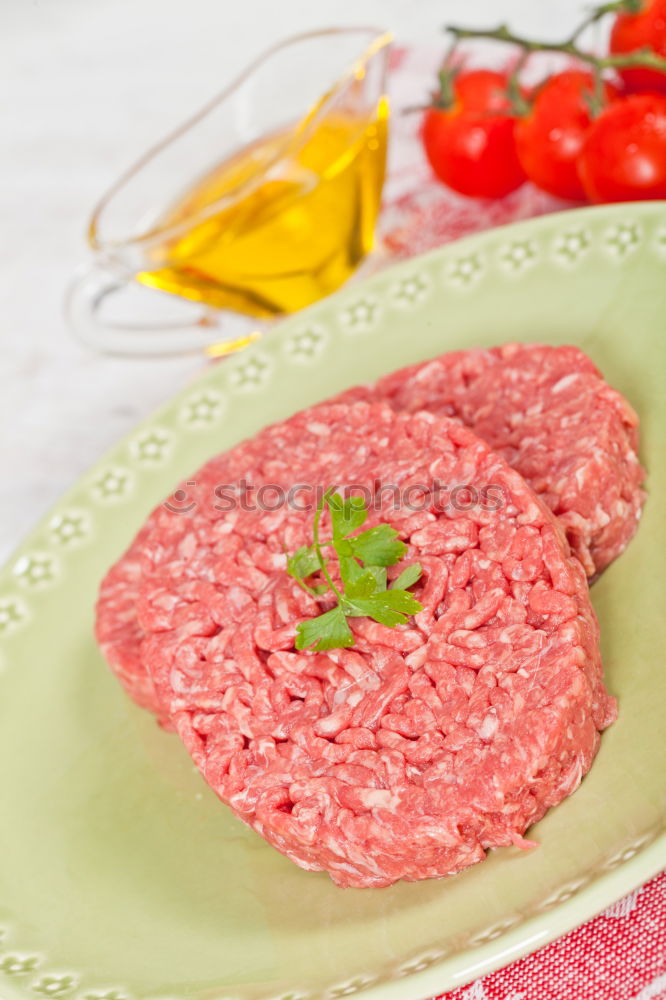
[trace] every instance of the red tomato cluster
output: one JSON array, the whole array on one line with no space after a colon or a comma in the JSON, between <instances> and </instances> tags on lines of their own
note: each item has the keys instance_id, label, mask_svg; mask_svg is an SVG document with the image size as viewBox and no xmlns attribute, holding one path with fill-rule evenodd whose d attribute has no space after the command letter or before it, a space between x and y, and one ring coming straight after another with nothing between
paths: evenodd
<instances>
[{"instance_id":1,"label":"red tomato cluster","mask_svg":"<svg viewBox=\"0 0 666 1000\"><path fill-rule=\"evenodd\" d=\"M434 173L452 189L468 196L494 198L509 194L527 180L555 196L566 200L601 202L666 198L666 72L640 67L619 69L616 83L605 82L602 95L596 94L594 74L586 68L572 69L552 75L526 97L527 111L518 116L508 98L508 75L485 69L462 71L452 77L452 99L448 107L433 106L425 112L422 135L425 151ZM666 58L666 0L644 0L641 10L636 14L621 13L614 20L609 51L615 55L649 49ZM595 115L592 108L601 95L601 107Z\"/></svg>"}]
</instances>

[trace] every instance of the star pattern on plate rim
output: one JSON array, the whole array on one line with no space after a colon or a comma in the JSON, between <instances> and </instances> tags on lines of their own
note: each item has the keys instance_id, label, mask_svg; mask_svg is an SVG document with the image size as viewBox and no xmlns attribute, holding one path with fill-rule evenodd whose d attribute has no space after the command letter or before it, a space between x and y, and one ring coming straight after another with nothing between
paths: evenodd
<instances>
[{"instance_id":1,"label":"star pattern on plate rim","mask_svg":"<svg viewBox=\"0 0 666 1000\"><path fill-rule=\"evenodd\" d=\"M44 975L30 986L32 991L45 997L58 997L66 995L75 989L77 985L77 980L75 976L69 973L53 973Z\"/></svg>"},{"instance_id":2,"label":"star pattern on plate rim","mask_svg":"<svg viewBox=\"0 0 666 1000\"><path fill-rule=\"evenodd\" d=\"M517 272L521 272L536 262L537 256L537 250L533 240L517 240L504 247L501 253L501 259L504 264L510 271Z\"/></svg>"},{"instance_id":3,"label":"star pattern on plate rim","mask_svg":"<svg viewBox=\"0 0 666 1000\"><path fill-rule=\"evenodd\" d=\"M483 268L480 258L478 254L473 253L458 258L447 267L447 278L454 284L460 286L468 286L474 283L481 275Z\"/></svg>"},{"instance_id":4,"label":"star pattern on plate rim","mask_svg":"<svg viewBox=\"0 0 666 1000\"><path fill-rule=\"evenodd\" d=\"M163 462L167 456L172 442L172 434L161 428L157 427L141 434L132 441L130 449L135 458L141 463L148 464Z\"/></svg>"},{"instance_id":5,"label":"star pattern on plate rim","mask_svg":"<svg viewBox=\"0 0 666 1000\"><path fill-rule=\"evenodd\" d=\"M86 512L69 510L55 515L49 520L49 534L55 543L62 546L70 546L84 541L90 530L90 519Z\"/></svg>"},{"instance_id":6,"label":"star pattern on plate rim","mask_svg":"<svg viewBox=\"0 0 666 1000\"><path fill-rule=\"evenodd\" d=\"M224 406L224 396L209 389L189 397L182 409L182 419L185 424L191 426L207 426L218 420L222 413Z\"/></svg>"},{"instance_id":7,"label":"star pattern on plate rim","mask_svg":"<svg viewBox=\"0 0 666 1000\"><path fill-rule=\"evenodd\" d=\"M10 633L25 623L27 619L28 615L27 609L24 603L17 597L0 597L0 635L5 635Z\"/></svg>"},{"instance_id":8,"label":"star pattern on plate rim","mask_svg":"<svg viewBox=\"0 0 666 1000\"><path fill-rule=\"evenodd\" d=\"M324 345L326 339L323 331L319 328L311 326L294 335L286 344L286 351L291 358L300 361L312 361L321 351Z\"/></svg>"},{"instance_id":9,"label":"star pattern on plate rim","mask_svg":"<svg viewBox=\"0 0 666 1000\"><path fill-rule=\"evenodd\" d=\"M19 976L27 974L36 970L39 966L41 962L40 956L7 953L0 958L0 971L9 976Z\"/></svg>"},{"instance_id":10,"label":"star pattern on plate rim","mask_svg":"<svg viewBox=\"0 0 666 1000\"><path fill-rule=\"evenodd\" d=\"M558 258L570 264L576 263L582 255L589 250L591 243L590 235L586 230L580 229L575 230L570 230L562 234L556 242L555 247L555 251Z\"/></svg>"},{"instance_id":11,"label":"star pattern on plate rim","mask_svg":"<svg viewBox=\"0 0 666 1000\"><path fill-rule=\"evenodd\" d=\"M132 482L132 477L129 470L115 466L105 470L97 476L92 487L93 494L99 501L117 501L127 496Z\"/></svg>"},{"instance_id":12,"label":"star pattern on plate rim","mask_svg":"<svg viewBox=\"0 0 666 1000\"><path fill-rule=\"evenodd\" d=\"M606 245L616 257L623 257L636 249L640 243L641 235L641 230L637 223L620 222L609 231L605 241Z\"/></svg>"},{"instance_id":13,"label":"star pattern on plate rim","mask_svg":"<svg viewBox=\"0 0 666 1000\"><path fill-rule=\"evenodd\" d=\"M360 329L366 329L371 326L377 317L378 309L378 303L373 299L368 297L364 297L353 303L344 310L341 316L343 324L348 328L353 331Z\"/></svg>"},{"instance_id":14,"label":"star pattern on plate rim","mask_svg":"<svg viewBox=\"0 0 666 1000\"><path fill-rule=\"evenodd\" d=\"M345 983L332 987L327 991L326 996L332 998L341 998L355 994L373 984L377 980L372 977L360 975Z\"/></svg>"},{"instance_id":15,"label":"star pattern on plate rim","mask_svg":"<svg viewBox=\"0 0 666 1000\"><path fill-rule=\"evenodd\" d=\"M30 587L37 587L53 583L58 575L58 566L54 556L36 553L34 554L25 554L19 557L14 564L12 572L21 584Z\"/></svg>"},{"instance_id":16,"label":"star pattern on plate rim","mask_svg":"<svg viewBox=\"0 0 666 1000\"><path fill-rule=\"evenodd\" d=\"M429 289L429 283L422 273L416 273L403 279L394 290L393 295L394 300L397 304L405 306L412 306L423 301L425 298Z\"/></svg>"},{"instance_id":17,"label":"star pattern on plate rim","mask_svg":"<svg viewBox=\"0 0 666 1000\"><path fill-rule=\"evenodd\" d=\"M255 389L260 387L267 379L269 368L268 362L262 357L255 355L232 369L229 374L229 378L231 385L237 389Z\"/></svg>"}]
</instances>

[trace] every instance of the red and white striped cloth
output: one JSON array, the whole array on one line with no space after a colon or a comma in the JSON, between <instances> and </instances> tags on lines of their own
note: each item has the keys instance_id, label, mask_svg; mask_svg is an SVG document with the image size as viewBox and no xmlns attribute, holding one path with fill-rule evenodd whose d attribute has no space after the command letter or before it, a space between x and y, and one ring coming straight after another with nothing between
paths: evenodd
<instances>
[{"instance_id":1,"label":"red and white striped cloth","mask_svg":"<svg viewBox=\"0 0 666 1000\"><path fill-rule=\"evenodd\" d=\"M468 985L444 994L442 1000L666 1000L666 874L662 874L611 906L605 912L542 949ZM398 48L393 50L391 81L393 117L389 168L380 227L382 248L371 269L433 248L449 241L502 224L569 207L527 185L506 198L490 202L459 198L433 179L418 140L419 114L401 114L401 108L423 104L434 80L440 52Z\"/></svg>"},{"instance_id":2,"label":"red and white striped cloth","mask_svg":"<svg viewBox=\"0 0 666 1000\"><path fill-rule=\"evenodd\" d=\"M666 874L662 874L614 904L600 915L536 952L468 985L443 994L441 1000L664 1000L666 996Z\"/></svg>"}]
</instances>

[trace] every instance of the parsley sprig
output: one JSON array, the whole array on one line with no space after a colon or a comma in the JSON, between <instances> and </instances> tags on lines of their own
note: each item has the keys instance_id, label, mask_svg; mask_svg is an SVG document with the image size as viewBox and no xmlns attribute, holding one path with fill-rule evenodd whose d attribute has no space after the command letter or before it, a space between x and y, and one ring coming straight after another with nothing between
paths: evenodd
<instances>
[{"instance_id":1,"label":"parsley sprig","mask_svg":"<svg viewBox=\"0 0 666 1000\"><path fill-rule=\"evenodd\" d=\"M408 591L422 576L421 564L413 563L404 569L390 587L387 586L387 567L397 564L405 555L407 547L398 537L398 533L387 524L381 524L356 534L366 521L368 513L362 497L354 496L345 499L332 489L328 489L318 504L313 523L313 544L298 549L287 561L287 571L308 594L317 597L332 591L337 604L330 610L297 626L296 648L319 651L353 646L356 641L347 621L351 617L368 617L381 624L391 627L408 622L406 617L422 610L422 606ZM337 558L342 589L334 583L324 551L331 547ZM324 541L320 540L320 523L325 508L330 513L332 538ZM320 574L324 582L313 582L314 574Z\"/></svg>"}]
</instances>

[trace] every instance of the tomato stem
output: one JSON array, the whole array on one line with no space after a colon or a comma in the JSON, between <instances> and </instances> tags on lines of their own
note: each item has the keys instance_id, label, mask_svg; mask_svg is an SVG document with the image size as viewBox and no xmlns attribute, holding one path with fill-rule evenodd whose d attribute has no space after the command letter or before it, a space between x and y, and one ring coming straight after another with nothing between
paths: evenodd
<instances>
[{"instance_id":1,"label":"tomato stem","mask_svg":"<svg viewBox=\"0 0 666 1000\"><path fill-rule=\"evenodd\" d=\"M603 4L592 9L588 15L582 20L569 37L568 42L574 46L582 34L590 27L595 24L605 16L620 9L626 0L611 0L611 2Z\"/></svg>"},{"instance_id":2,"label":"tomato stem","mask_svg":"<svg viewBox=\"0 0 666 1000\"><path fill-rule=\"evenodd\" d=\"M510 74L507 83L507 95L513 111L516 116L521 117L527 114L530 109L530 103L524 96L521 90L520 83L520 75L526 64L530 55L530 51L524 50Z\"/></svg>"},{"instance_id":3,"label":"tomato stem","mask_svg":"<svg viewBox=\"0 0 666 1000\"><path fill-rule=\"evenodd\" d=\"M457 54L458 39L453 38L442 62L438 75L438 90L432 93L431 106L439 109L446 110L450 109L455 103L455 81L460 71L461 67L454 61Z\"/></svg>"},{"instance_id":4,"label":"tomato stem","mask_svg":"<svg viewBox=\"0 0 666 1000\"><path fill-rule=\"evenodd\" d=\"M434 96L433 106L443 109L449 109L454 103L454 85L457 72L455 69L443 65L438 74L438 78L439 90Z\"/></svg>"},{"instance_id":5,"label":"tomato stem","mask_svg":"<svg viewBox=\"0 0 666 1000\"><path fill-rule=\"evenodd\" d=\"M640 11L643 0L610 0L610 1L592 8L588 16L584 18L571 35L568 40L571 44L575 44L586 29L595 24L607 15L623 13L636 13Z\"/></svg>"},{"instance_id":6,"label":"tomato stem","mask_svg":"<svg viewBox=\"0 0 666 1000\"><path fill-rule=\"evenodd\" d=\"M592 92L586 91L582 92L582 98L585 102L587 106L592 119L596 119L603 109L605 104L604 82L602 71L599 67L593 67L594 88Z\"/></svg>"},{"instance_id":7,"label":"tomato stem","mask_svg":"<svg viewBox=\"0 0 666 1000\"><path fill-rule=\"evenodd\" d=\"M604 56L598 56L578 46L577 41L579 32L561 42L553 42L528 38L512 32L507 25L503 24L494 29L476 29L450 25L446 29L453 37L456 43L463 40L476 39L492 40L520 47L526 55L538 52L558 52L572 57L588 65L600 74L607 69L621 69L637 67L647 68L666 73L666 60L647 47L627 53ZM622 0L624 4L634 0Z\"/></svg>"}]
</instances>

